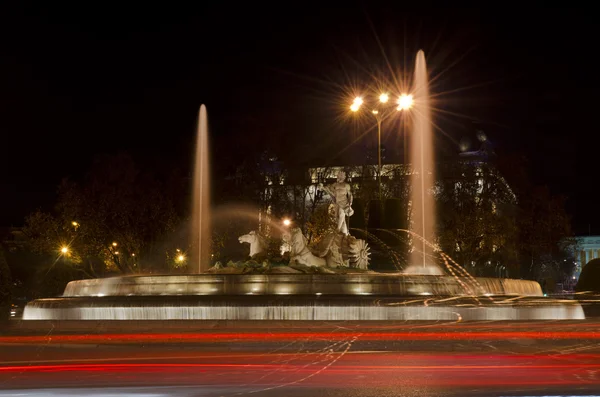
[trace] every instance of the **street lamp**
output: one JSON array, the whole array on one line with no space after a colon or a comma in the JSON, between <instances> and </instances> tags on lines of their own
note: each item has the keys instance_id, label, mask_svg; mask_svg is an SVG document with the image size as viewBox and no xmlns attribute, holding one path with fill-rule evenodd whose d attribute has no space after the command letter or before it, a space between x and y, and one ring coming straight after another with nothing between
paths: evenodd
<instances>
[{"instance_id":1,"label":"street lamp","mask_svg":"<svg viewBox=\"0 0 600 397\"><path fill-rule=\"evenodd\" d=\"M350 107L351 111L356 112L360 109L360 107L363 103L363 99L360 97L356 97Z\"/></svg>"},{"instance_id":2,"label":"street lamp","mask_svg":"<svg viewBox=\"0 0 600 397\"><path fill-rule=\"evenodd\" d=\"M398 105L397 110L401 111L402 110L406 110L410 109L413 105L414 103L413 96L408 94L401 94L397 102Z\"/></svg>"},{"instance_id":3,"label":"street lamp","mask_svg":"<svg viewBox=\"0 0 600 397\"><path fill-rule=\"evenodd\" d=\"M379 199L382 200L381 181L382 166L381 161L381 125L383 120L394 110L388 106L382 106L381 110L377 107L370 108L370 113L374 116L377 122L378 134L378 183ZM413 104L413 99L412 95L406 94L402 94L398 97L396 111L404 111L410 109ZM359 111L364 102L361 96L357 96L353 101L350 107L350 110L355 113ZM379 106L387 104L389 100L389 95L383 91L379 96Z\"/></svg>"}]
</instances>

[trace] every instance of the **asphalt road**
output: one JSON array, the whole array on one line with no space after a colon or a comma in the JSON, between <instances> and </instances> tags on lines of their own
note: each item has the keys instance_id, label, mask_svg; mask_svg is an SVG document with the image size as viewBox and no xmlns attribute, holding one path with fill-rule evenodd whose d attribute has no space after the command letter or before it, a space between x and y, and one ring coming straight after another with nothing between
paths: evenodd
<instances>
[{"instance_id":1,"label":"asphalt road","mask_svg":"<svg viewBox=\"0 0 600 397\"><path fill-rule=\"evenodd\" d=\"M133 322L129 323L44 324L39 326L16 327L0 336L0 395L63 396L77 395L188 396L412 396L484 396L589 395L600 391L600 321L569 322L385 323L214 322L162 323Z\"/></svg>"}]
</instances>

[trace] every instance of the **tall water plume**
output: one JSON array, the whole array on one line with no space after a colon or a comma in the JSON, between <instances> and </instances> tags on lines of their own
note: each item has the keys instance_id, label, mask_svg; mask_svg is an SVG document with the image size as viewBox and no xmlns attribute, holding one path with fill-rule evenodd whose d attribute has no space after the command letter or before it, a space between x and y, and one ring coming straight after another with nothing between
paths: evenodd
<instances>
[{"instance_id":1,"label":"tall water plume","mask_svg":"<svg viewBox=\"0 0 600 397\"><path fill-rule=\"evenodd\" d=\"M197 136L194 175L194 187L192 199L192 227L191 234L192 238L191 243L192 251L190 261L190 270L193 272L201 272L205 271L209 268L211 256L210 247L211 243L210 210L211 187L210 184L210 161L208 131L207 111L205 105L201 105L199 111L197 130Z\"/></svg>"},{"instance_id":2,"label":"tall water plume","mask_svg":"<svg viewBox=\"0 0 600 397\"><path fill-rule=\"evenodd\" d=\"M427 70L424 52L421 50L417 53L414 76L414 106L412 110L412 122L413 126L411 137L410 161L413 168L411 179L411 204L412 212L411 231L429 241L435 241L435 205L432 190L434 182L434 160L433 139ZM430 273L438 266L428 263L427 254L428 248L424 241L413 240L413 249L410 260L410 268L414 271Z\"/></svg>"}]
</instances>

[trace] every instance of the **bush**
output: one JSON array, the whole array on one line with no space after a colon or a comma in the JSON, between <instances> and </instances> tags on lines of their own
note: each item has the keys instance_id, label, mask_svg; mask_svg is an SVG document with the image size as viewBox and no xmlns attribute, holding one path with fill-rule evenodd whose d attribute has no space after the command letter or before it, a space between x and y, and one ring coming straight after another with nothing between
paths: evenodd
<instances>
[{"instance_id":1,"label":"bush","mask_svg":"<svg viewBox=\"0 0 600 397\"><path fill-rule=\"evenodd\" d=\"M584 291L600 292L600 259L593 259L586 264L583 268L577 284L575 288L575 292L586 292Z\"/></svg>"},{"instance_id":2,"label":"bush","mask_svg":"<svg viewBox=\"0 0 600 397\"><path fill-rule=\"evenodd\" d=\"M0 247L0 323L9 319L9 316L12 299L11 290L11 279L10 270L5 256L2 247Z\"/></svg>"}]
</instances>

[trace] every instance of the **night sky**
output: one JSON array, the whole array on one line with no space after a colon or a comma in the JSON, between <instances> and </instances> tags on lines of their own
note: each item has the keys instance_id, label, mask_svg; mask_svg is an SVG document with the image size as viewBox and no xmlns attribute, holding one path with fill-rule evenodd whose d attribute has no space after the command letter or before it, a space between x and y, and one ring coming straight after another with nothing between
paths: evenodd
<instances>
[{"instance_id":1,"label":"night sky","mask_svg":"<svg viewBox=\"0 0 600 397\"><path fill-rule=\"evenodd\" d=\"M568 207L578 233L600 233L600 211L596 209L597 161L595 156L600 140L594 122L599 84L594 57L596 49L593 11L546 10L528 3L525 10L489 8L481 10L448 9L410 10L403 1L398 5L344 2L337 7L316 3L276 3L272 6L239 6L228 2L219 7L204 2L197 8L109 8L37 7L14 4L0 11L0 127L1 135L0 226L21 225L28 211L52 204L57 184L65 175L77 178L87 170L95 154L128 151L146 165L186 169L190 167L198 105L207 104L217 171L223 173L247 152L269 147L295 147L287 152L291 161L314 163L331 161L332 156L361 155L362 144L349 145L356 136L356 125L341 117L354 90L371 86L377 81L410 75L417 49L425 49L431 76L436 76L430 90L436 99L439 142L452 148L460 138L481 127L502 153L526 154L533 180L571 198ZM395 131L384 131L384 140L390 147L398 144Z\"/></svg>"}]
</instances>

